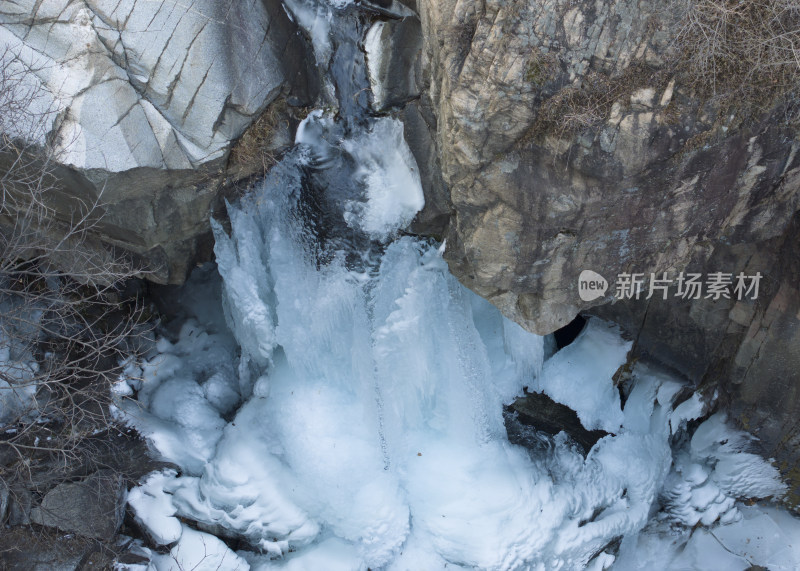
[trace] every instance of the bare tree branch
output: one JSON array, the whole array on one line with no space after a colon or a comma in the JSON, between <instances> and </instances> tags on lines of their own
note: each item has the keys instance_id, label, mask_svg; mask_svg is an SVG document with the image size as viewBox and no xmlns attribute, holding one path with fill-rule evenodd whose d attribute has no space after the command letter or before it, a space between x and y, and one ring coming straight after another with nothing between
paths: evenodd
<instances>
[{"instance_id":1,"label":"bare tree branch","mask_svg":"<svg viewBox=\"0 0 800 571\"><path fill-rule=\"evenodd\" d=\"M18 462L0 466L0 477L8 482L30 474L36 458L44 456L67 464L77 458L89 438L114 426L109 411L112 384L120 378L126 357L137 349L149 329L143 319L143 307L140 299L122 300L119 293L122 283L145 272L126 257L90 242L103 215L102 193L89 202L65 196L54 173L56 163L49 135L55 113L52 94L45 92L32 70L9 48L0 53L0 449L12 450ZM69 205L68 213L54 206L56 198Z\"/></svg>"}]
</instances>

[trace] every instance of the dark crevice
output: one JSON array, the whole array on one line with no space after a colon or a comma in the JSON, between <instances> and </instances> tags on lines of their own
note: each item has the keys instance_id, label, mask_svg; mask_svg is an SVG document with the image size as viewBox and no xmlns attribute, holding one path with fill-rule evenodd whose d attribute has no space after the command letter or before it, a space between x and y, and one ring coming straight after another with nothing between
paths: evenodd
<instances>
[{"instance_id":1,"label":"dark crevice","mask_svg":"<svg viewBox=\"0 0 800 571\"><path fill-rule=\"evenodd\" d=\"M584 329L587 323L587 319L579 315L578 315L568 324L554 332L554 336L558 351L569 345L575 340Z\"/></svg>"}]
</instances>

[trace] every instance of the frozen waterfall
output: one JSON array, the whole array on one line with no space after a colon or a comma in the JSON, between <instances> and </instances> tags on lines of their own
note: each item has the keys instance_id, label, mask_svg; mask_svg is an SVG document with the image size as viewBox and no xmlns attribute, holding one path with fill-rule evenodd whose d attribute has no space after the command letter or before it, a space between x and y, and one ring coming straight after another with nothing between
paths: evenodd
<instances>
[{"instance_id":1,"label":"frozen waterfall","mask_svg":"<svg viewBox=\"0 0 800 571\"><path fill-rule=\"evenodd\" d=\"M316 151L304 142L277 166L255 192L230 207L230 234L216 224L216 253L229 332L208 299L186 297L197 317L185 323L174 343L161 339L158 351L137 374L139 399L122 405L131 422L153 441L163 456L183 469L156 473L131 493L130 505L158 544L173 545L171 555L155 556L157 569L171 569L175 561L195 562L199 533L180 521L192 521L222 537L241 537L250 547L235 553L213 536L217 563L254 569L580 569L591 562L601 568L615 559L607 550L622 538L634 538L647 523L660 495L673 494L673 521L696 512L734 520L742 518L733 501L753 485L763 497L781 491L773 467L739 449L720 451L707 446L733 437L718 418L699 455L689 446L681 453L705 491L699 502L685 473L672 468L674 434L703 411L699 400L672 407L681 385L667 374L640 365L634 372L635 383L623 408L612 378L631 348L615 327L593 319L574 343L543 362L543 339L504 319L492 305L465 289L449 274L440 245L407 236L383 244L384 229L370 238L345 220L355 201L372 201L367 183L361 186L362 196L340 197L341 226L324 231L310 209L306 177ZM599 425L610 432L585 457L563 432L547 447L530 451L507 440L502 410L525 388L541 390L573 407L587 426ZM410 168L400 151L386 165L372 156L376 180L388 171ZM753 470L737 474L733 462L719 475L721 456L733 454L752 463ZM392 207L400 223L407 218L403 208ZM334 155L357 140L329 150Z\"/></svg>"},{"instance_id":2,"label":"frozen waterfall","mask_svg":"<svg viewBox=\"0 0 800 571\"><path fill-rule=\"evenodd\" d=\"M680 565L694 523L767 521L758 530L782 517L777 510L748 511L736 498L772 496L783 491L774 468L746 450L746 436L727 428L721 415L712 416L692 438L685 427L707 412L698 397L679 402L682 384L664 371L638 363L624 404L611 377L625 363L630 346L616 327L593 318L573 344L545 360L544 339L523 330L451 276L441 254L447 245L398 234L425 204L419 178L399 120L375 116L347 96L348 110L312 112L298 129L297 144L250 194L228 207L230 226L214 222L217 268L198 271L182 294L189 317L178 330L161 338L146 360L130 364L120 386L119 415L145 435L163 458L179 467L154 473L128 495L134 513L160 551L150 549L152 569L422 570L481 569L504 570L637 568L639 560ZM527 389L543 392L574 409L585 426L609 432L586 454L564 433L538 437L544 445L528 448L508 442L503 409ZM338 12L350 4L293 0L286 5L316 41L317 59L337 70L337 52L347 38ZM730 541L699 550L690 565L719 553L746 569L747 557L736 552L744 540L734 533ZM359 94L358 89L332 74L328 91ZM365 77L363 58L348 69L351 77ZM785 562L800 561L797 551L783 554Z\"/></svg>"}]
</instances>

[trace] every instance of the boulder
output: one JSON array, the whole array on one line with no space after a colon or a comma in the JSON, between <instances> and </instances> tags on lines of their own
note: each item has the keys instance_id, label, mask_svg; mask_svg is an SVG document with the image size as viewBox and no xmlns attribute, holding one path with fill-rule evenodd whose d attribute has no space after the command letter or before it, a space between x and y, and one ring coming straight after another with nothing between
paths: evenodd
<instances>
[{"instance_id":1,"label":"boulder","mask_svg":"<svg viewBox=\"0 0 800 571\"><path fill-rule=\"evenodd\" d=\"M30 518L32 522L44 526L57 528L66 532L76 533L89 538L108 540L114 536L122 523L125 503L125 487L121 476L110 470L101 470L79 481L59 484L45 495L40 505L32 509Z\"/></svg>"},{"instance_id":2,"label":"boulder","mask_svg":"<svg viewBox=\"0 0 800 571\"><path fill-rule=\"evenodd\" d=\"M64 534L55 530L19 526L4 529L0 537L0 567L5 571L75 571L115 569L115 555L124 549L120 542L106 543L72 534ZM125 559L142 564L142 559L129 556ZM119 562L124 562L120 557Z\"/></svg>"},{"instance_id":3,"label":"boulder","mask_svg":"<svg viewBox=\"0 0 800 571\"><path fill-rule=\"evenodd\" d=\"M8 526L27 525L31 524L30 515L33 505L32 493L27 489L18 485L10 488L9 491L7 513L4 521Z\"/></svg>"},{"instance_id":4,"label":"boulder","mask_svg":"<svg viewBox=\"0 0 800 571\"><path fill-rule=\"evenodd\" d=\"M511 413L516 413L516 421L523 425L550 436L554 436L563 431L581 448L586 456L597 441L610 434L602 430L587 430L580 421L576 412L568 407L555 401L544 393L530 393L526 392L524 396L515 400L509 408ZM530 446L525 440L525 433L517 427L515 434L513 425L507 418L506 425L512 442Z\"/></svg>"},{"instance_id":5,"label":"boulder","mask_svg":"<svg viewBox=\"0 0 800 571\"><path fill-rule=\"evenodd\" d=\"M151 271L151 278L161 282L182 282L202 235L209 233L208 214L225 181L231 146L279 95L296 104L308 101L313 82L306 73L307 46L277 0L247 0L231 4L202 0L183 5L162 1L111 2L104 0L21 0L0 12L0 44L7 47L3 65L27 75L26 84L36 94L34 107L42 121L20 126L16 135L34 143L48 141L53 147L61 193L52 200L59 216L67 220L76 200L89 204L98 202L102 217L93 234L103 242L140 255Z\"/></svg>"}]
</instances>

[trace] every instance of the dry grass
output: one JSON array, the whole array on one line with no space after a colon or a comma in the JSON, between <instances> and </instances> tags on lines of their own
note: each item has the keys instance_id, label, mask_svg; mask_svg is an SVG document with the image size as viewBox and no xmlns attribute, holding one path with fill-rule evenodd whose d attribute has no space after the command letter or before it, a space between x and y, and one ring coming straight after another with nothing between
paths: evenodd
<instances>
[{"instance_id":1,"label":"dry grass","mask_svg":"<svg viewBox=\"0 0 800 571\"><path fill-rule=\"evenodd\" d=\"M279 99L271 104L245 132L233 147L231 154L231 162L235 165L258 165L265 171L276 164L277 158L270 149L270 145L276 132L280 128L282 123L288 120L288 107L284 99Z\"/></svg>"},{"instance_id":2,"label":"dry grass","mask_svg":"<svg viewBox=\"0 0 800 571\"><path fill-rule=\"evenodd\" d=\"M524 79L528 83L535 89L540 89L548 83L556 78L559 70L558 59L552 52L544 53L540 48L534 48L529 58L525 73Z\"/></svg>"},{"instance_id":3,"label":"dry grass","mask_svg":"<svg viewBox=\"0 0 800 571\"><path fill-rule=\"evenodd\" d=\"M742 119L758 116L784 98L797 97L800 84L800 0L670 0L648 26L655 29L657 20L677 31L663 67L655 69L636 62L620 75L612 77L598 71L589 71L580 87L565 87L541 103L531 135L538 136L549 133L562 137L569 137L607 121L614 102L619 101L624 104L632 92L643 87L652 87L660 91L671 77L676 77L680 86L688 87L701 100L714 100L721 114L734 113ZM536 83L543 73L535 61L530 73L529 83ZM672 123L678 120L674 99L664 118Z\"/></svg>"},{"instance_id":4,"label":"dry grass","mask_svg":"<svg viewBox=\"0 0 800 571\"><path fill-rule=\"evenodd\" d=\"M671 10L677 21L678 33L675 38L678 55L678 67L683 73L683 79L702 96L735 99L738 106L744 103L767 103L780 96L796 90L800 79L800 0L672 0Z\"/></svg>"},{"instance_id":5,"label":"dry grass","mask_svg":"<svg viewBox=\"0 0 800 571\"><path fill-rule=\"evenodd\" d=\"M607 120L616 101L627 101L635 91L643 87L652 87L658 90L664 88L669 79L668 74L663 70L656 70L644 64L632 64L620 75L612 77L600 72L590 71L584 79L580 87L565 87L543 102L540 108L532 131L537 134L554 133L560 137L570 136L601 124Z\"/></svg>"}]
</instances>

